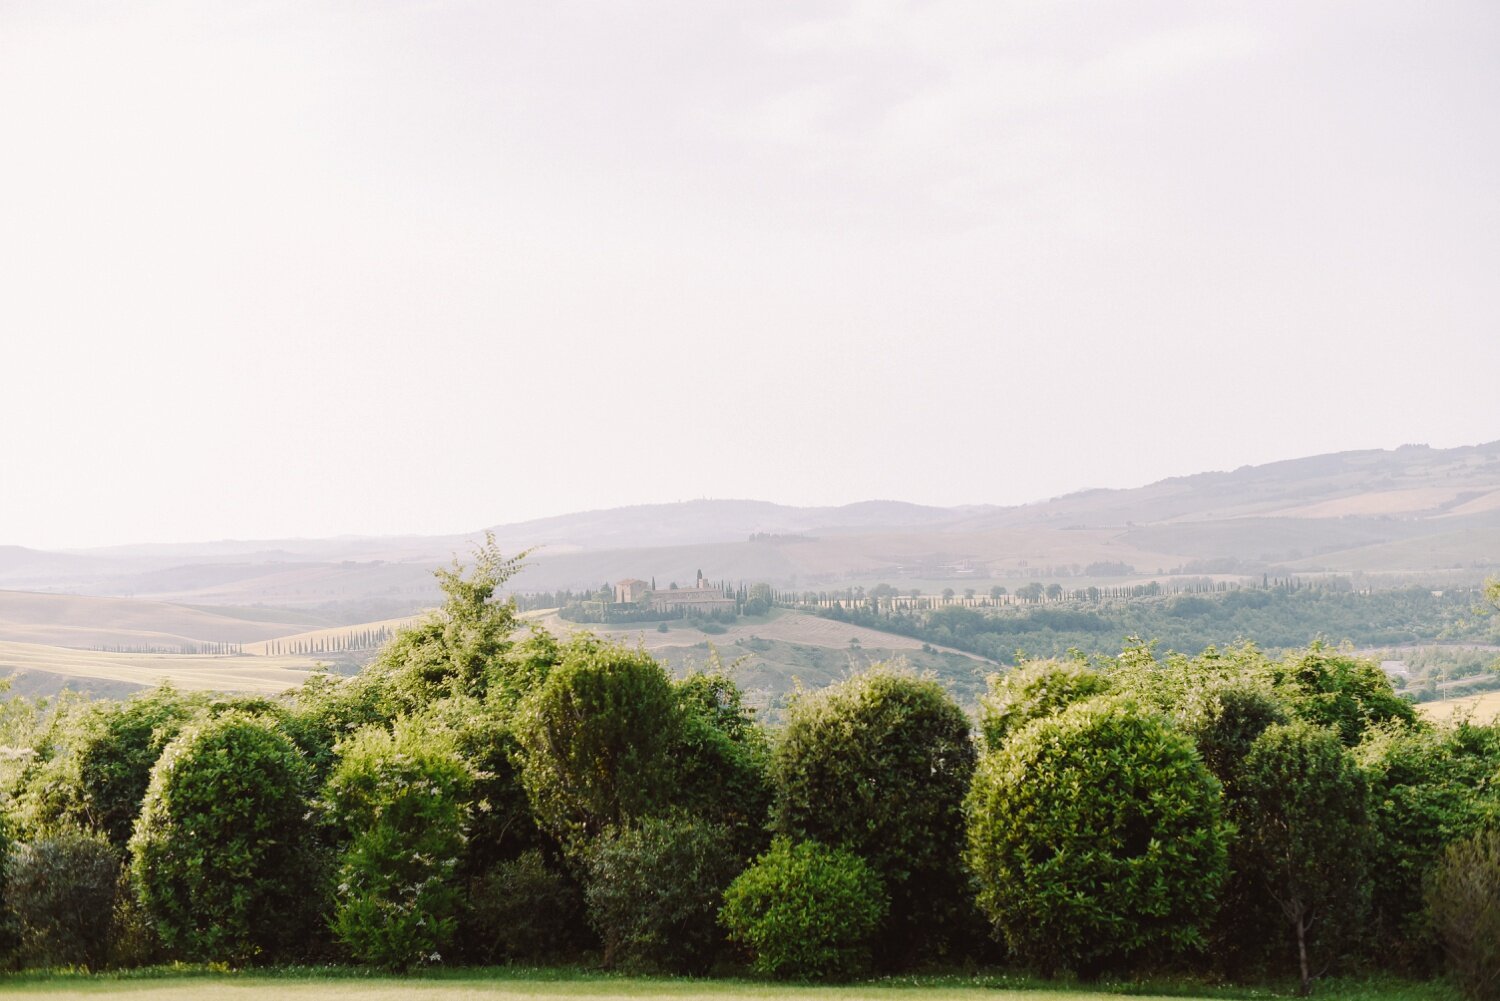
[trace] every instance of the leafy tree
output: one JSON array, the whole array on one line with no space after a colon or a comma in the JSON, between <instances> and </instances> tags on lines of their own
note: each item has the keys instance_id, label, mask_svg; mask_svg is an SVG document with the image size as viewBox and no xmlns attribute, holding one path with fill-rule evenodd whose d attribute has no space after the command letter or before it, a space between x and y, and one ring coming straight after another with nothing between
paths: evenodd
<instances>
[{"instance_id":1,"label":"leafy tree","mask_svg":"<svg viewBox=\"0 0 1500 1001\"><path fill-rule=\"evenodd\" d=\"M1220 815L1219 784L1208 772L1189 740L1131 702L1116 698L1078 703L1060 714L1034 721L981 759L968 800L968 861L979 883L979 905L1014 954L1049 975L1066 966L1086 976L1201 947L1225 875L1228 829Z\"/></svg>"},{"instance_id":2,"label":"leafy tree","mask_svg":"<svg viewBox=\"0 0 1500 1001\"><path fill-rule=\"evenodd\" d=\"M166 747L153 769L141 815L130 843L132 881L166 948L191 960L243 962L305 940L311 918L306 909L320 901L319 880L308 849L307 765L289 739L267 721L234 712L186 728Z\"/></svg>"},{"instance_id":3,"label":"leafy tree","mask_svg":"<svg viewBox=\"0 0 1500 1001\"><path fill-rule=\"evenodd\" d=\"M1009 736L1033 720L1056 714L1071 704L1104 694L1112 689L1111 679L1081 663L1048 660L1029 663L1003 675L995 674L988 676L988 693L980 698L980 728L986 747L997 750Z\"/></svg>"},{"instance_id":4,"label":"leafy tree","mask_svg":"<svg viewBox=\"0 0 1500 1001\"><path fill-rule=\"evenodd\" d=\"M523 698L516 712L515 727L522 782L539 825L576 853L584 840L666 808L674 800L676 775L669 754L681 734L681 709L665 669L645 652L608 645L589 637L573 639L563 649L560 662L539 686Z\"/></svg>"},{"instance_id":5,"label":"leafy tree","mask_svg":"<svg viewBox=\"0 0 1500 1001\"><path fill-rule=\"evenodd\" d=\"M632 827L612 832L590 843L586 859L586 898L590 921L603 939L605 966L660 968L675 973L703 974L711 967L722 938L714 922L724 891L743 866L724 828L690 816L682 815L664 819L645 818Z\"/></svg>"},{"instance_id":6,"label":"leafy tree","mask_svg":"<svg viewBox=\"0 0 1500 1001\"><path fill-rule=\"evenodd\" d=\"M835 979L853 977L869 968L873 936L885 917L888 904L878 875L858 855L811 841L796 843L786 838L775 838L769 850L728 886L719 918L731 940L749 952L755 972L778 978Z\"/></svg>"},{"instance_id":7,"label":"leafy tree","mask_svg":"<svg viewBox=\"0 0 1500 1001\"><path fill-rule=\"evenodd\" d=\"M332 924L336 935L356 959L398 971L426 962L437 962L454 937L462 894L455 875L465 840L466 796L472 775L458 753L451 734L403 721L391 732L377 726L366 727L338 748L339 760L325 789L334 817L352 838L340 861L337 892Z\"/></svg>"},{"instance_id":8,"label":"leafy tree","mask_svg":"<svg viewBox=\"0 0 1500 1001\"><path fill-rule=\"evenodd\" d=\"M491 533L486 533L486 541L474 550L472 567L466 567L455 559L451 568L441 568L434 572L445 599L439 611L418 625L400 630L367 671L383 681L395 711L413 712L439 698L460 694L483 697L493 667L510 646L517 619L514 603L494 600L500 586L521 569L526 552L508 558L501 554Z\"/></svg>"},{"instance_id":9,"label":"leafy tree","mask_svg":"<svg viewBox=\"0 0 1500 1001\"><path fill-rule=\"evenodd\" d=\"M1340 742L1337 732L1300 720L1268 727L1250 748L1238 780L1239 795L1233 820L1238 821L1247 866L1262 877L1266 890L1280 907L1296 945L1301 994L1309 994L1315 970L1312 954L1321 943L1326 951L1355 934L1368 896L1367 867L1369 857L1367 784L1356 762ZM1316 923L1323 932L1320 942L1309 937Z\"/></svg>"},{"instance_id":10,"label":"leafy tree","mask_svg":"<svg viewBox=\"0 0 1500 1001\"><path fill-rule=\"evenodd\" d=\"M775 831L792 838L843 847L863 857L880 877L890 900L890 914L878 943L883 962L896 965L942 949L950 938L963 936L971 914L967 879L961 861L963 834L962 803L973 771L975 755L967 718L937 682L886 668L875 668L834 686L799 697L791 705L772 759Z\"/></svg>"}]
</instances>

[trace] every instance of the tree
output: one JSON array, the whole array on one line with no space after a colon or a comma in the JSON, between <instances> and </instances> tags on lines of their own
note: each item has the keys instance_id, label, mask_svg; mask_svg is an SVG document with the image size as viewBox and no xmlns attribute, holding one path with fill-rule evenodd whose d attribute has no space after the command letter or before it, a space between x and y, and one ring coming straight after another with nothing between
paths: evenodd
<instances>
[{"instance_id":1,"label":"tree","mask_svg":"<svg viewBox=\"0 0 1500 1001\"><path fill-rule=\"evenodd\" d=\"M582 849L582 841L667 807L675 797L675 772L669 754L681 732L680 706L664 668L643 651L608 645L590 637L573 639L562 651L560 663L518 706L515 723L522 783L540 826L574 850Z\"/></svg>"},{"instance_id":2,"label":"tree","mask_svg":"<svg viewBox=\"0 0 1500 1001\"><path fill-rule=\"evenodd\" d=\"M1248 867L1260 874L1266 889L1282 910L1296 944L1301 994L1309 994L1314 971L1310 933L1316 922L1324 932L1325 947L1353 933L1368 895L1368 789L1361 771L1334 731L1302 721L1271 725L1253 742L1238 780L1240 794L1233 819L1239 823Z\"/></svg>"},{"instance_id":3,"label":"tree","mask_svg":"<svg viewBox=\"0 0 1500 1001\"><path fill-rule=\"evenodd\" d=\"M743 692L723 671L694 672L673 684L682 722L676 742L669 752L676 774L673 803L685 811L722 826L743 861L764 847L766 822L772 799L769 775L770 740L754 718L754 711L743 704Z\"/></svg>"},{"instance_id":4,"label":"tree","mask_svg":"<svg viewBox=\"0 0 1500 1001\"><path fill-rule=\"evenodd\" d=\"M123 851L131 835L153 768L163 749L200 708L203 700L182 696L167 683L133 697L120 704L101 710L84 736L77 751L81 805L88 826L105 834L114 847Z\"/></svg>"},{"instance_id":5,"label":"tree","mask_svg":"<svg viewBox=\"0 0 1500 1001\"><path fill-rule=\"evenodd\" d=\"M880 934L879 949L885 963L897 966L940 951L968 932L969 896L961 861L963 831L961 807L976 759L967 718L937 682L887 668L876 668L832 687L798 697L788 709L785 726L773 753L771 770L775 796L773 829L791 838L847 848L864 858L880 877L890 898L890 916Z\"/></svg>"},{"instance_id":6,"label":"tree","mask_svg":"<svg viewBox=\"0 0 1500 1001\"><path fill-rule=\"evenodd\" d=\"M1478 1001L1493 1001L1500 996L1500 827L1480 832L1451 844L1444 852L1428 891L1430 916L1446 950L1450 970L1467 996Z\"/></svg>"},{"instance_id":7,"label":"tree","mask_svg":"<svg viewBox=\"0 0 1500 1001\"><path fill-rule=\"evenodd\" d=\"M233 711L186 729L167 747L154 767L140 817L130 843L132 881L166 948L191 960L241 962L306 941L314 909L321 901L321 881L310 854L306 764L290 740L268 721Z\"/></svg>"},{"instance_id":8,"label":"tree","mask_svg":"<svg viewBox=\"0 0 1500 1001\"><path fill-rule=\"evenodd\" d=\"M1187 738L1128 700L1105 698L1076 704L1060 714L1035 720L981 759L967 802L969 865L979 885L979 905L1017 958L1037 965L1047 976L1066 966L1087 977L1200 948L1226 871L1227 827L1220 813L1219 788Z\"/></svg>"},{"instance_id":9,"label":"tree","mask_svg":"<svg viewBox=\"0 0 1500 1001\"><path fill-rule=\"evenodd\" d=\"M466 567L455 558L450 568L440 568L434 572L445 599L440 609L421 624L401 629L367 671L383 681L393 703L393 712L411 712L439 698L460 693L482 698L490 680L490 671L510 645L510 636L516 625L515 603L494 600L499 587L521 569L529 551L507 558L500 553L492 533L486 533L485 542L473 550L473 567Z\"/></svg>"}]
</instances>

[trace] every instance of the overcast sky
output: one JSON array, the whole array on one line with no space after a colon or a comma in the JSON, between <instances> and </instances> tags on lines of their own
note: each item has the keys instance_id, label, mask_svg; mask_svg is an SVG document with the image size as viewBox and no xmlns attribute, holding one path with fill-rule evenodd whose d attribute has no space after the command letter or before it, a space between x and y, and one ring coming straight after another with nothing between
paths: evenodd
<instances>
[{"instance_id":1,"label":"overcast sky","mask_svg":"<svg viewBox=\"0 0 1500 1001\"><path fill-rule=\"evenodd\" d=\"M1414 3L708 3L0 2L0 543L52 547L146 541L453 531L582 509L711 496L823 505L887 497L934 504L1005 503L1348 448L1470 444L1500 438L1500 13L1494 1Z\"/></svg>"}]
</instances>

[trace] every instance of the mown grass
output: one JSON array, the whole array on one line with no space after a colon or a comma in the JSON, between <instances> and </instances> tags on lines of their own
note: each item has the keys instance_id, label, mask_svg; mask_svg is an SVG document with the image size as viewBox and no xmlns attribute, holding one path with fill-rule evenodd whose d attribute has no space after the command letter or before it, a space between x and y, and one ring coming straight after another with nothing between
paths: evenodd
<instances>
[{"instance_id":1,"label":"mown grass","mask_svg":"<svg viewBox=\"0 0 1500 1001\"><path fill-rule=\"evenodd\" d=\"M202 967L179 966L98 974L32 971L0 977L0 995L60 999L111 996L188 1001L255 1001L280 998L331 1001L410 998L421 1001L512 1001L580 998L608 1001L615 999L666 998L681 1001L726 1001L792 998L802 1001L961 1001L1099 1001L1123 996L1201 1001L1268 999L1295 996L1295 983L1272 986L1221 986L1176 980L1153 980L1082 985L1012 974L930 975L878 978L836 987L746 980L633 977L576 969L526 969L514 967L434 970L405 977L385 975L355 967L293 967L236 972ZM1458 995L1444 984L1383 979L1320 981L1313 996L1326 1001L1458 1001Z\"/></svg>"}]
</instances>

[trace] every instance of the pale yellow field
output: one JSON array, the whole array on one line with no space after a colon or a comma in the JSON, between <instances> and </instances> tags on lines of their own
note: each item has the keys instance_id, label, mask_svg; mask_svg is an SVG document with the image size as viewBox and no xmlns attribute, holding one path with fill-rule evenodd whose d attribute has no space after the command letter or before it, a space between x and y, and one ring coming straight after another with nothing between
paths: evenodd
<instances>
[{"instance_id":1,"label":"pale yellow field","mask_svg":"<svg viewBox=\"0 0 1500 1001\"><path fill-rule=\"evenodd\" d=\"M1477 723L1487 723L1500 718L1500 690L1466 697L1422 703L1417 709L1428 718L1439 721L1449 720L1467 714Z\"/></svg>"},{"instance_id":2,"label":"pale yellow field","mask_svg":"<svg viewBox=\"0 0 1500 1001\"><path fill-rule=\"evenodd\" d=\"M313 656L221 656L166 654L111 653L34 644L0 641L0 678L13 671L37 671L74 678L121 682L151 686L165 680L182 689L275 693L300 684L319 660Z\"/></svg>"}]
</instances>

